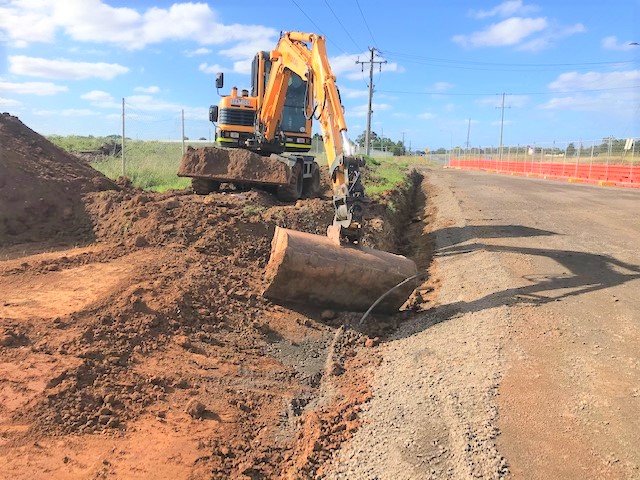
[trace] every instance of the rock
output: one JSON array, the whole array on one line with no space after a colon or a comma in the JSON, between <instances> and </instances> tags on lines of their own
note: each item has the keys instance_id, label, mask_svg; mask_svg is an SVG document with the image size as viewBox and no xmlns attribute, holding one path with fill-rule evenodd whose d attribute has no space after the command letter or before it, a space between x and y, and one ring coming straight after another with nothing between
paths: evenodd
<instances>
[{"instance_id":1,"label":"rock","mask_svg":"<svg viewBox=\"0 0 640 480\"><path fill-rule=\"evenodd\" d=\"M188 337L184 335L176 335L174 338L175 343L181 347L187 349L191 348L192 345Z\"/></svg>"},{"instance_id":2,"label":"rock","mask_svg":"<svg viewBox=\"0 0 640 480\"><path fill-rule=\"evenodd\" d=\"M342 375L340 374L344 373L344 369L340 363L335 361L334 360L329 367L328 372L330 375L335 376Z\"/></svg>"},{"instance_id":3,"label":"rock","mask_svg":"<svg viewBox=\"0 0 640 480\"><path fill-rule=\"evenodd\" d=\"M370 348L377 346L379 343L379 337L376 337L372 339L370 338L365 341L365 347Z\"/></svg>"},{"instance_id":4,"label":"rock","mask_svg":"<svg viewBox=\"0 0 640 480\"><path fill-rule=\"evenodd\" d=\"M119 420L115 417L111 417L109 421L107 422L106 426L110 428L114 428L118 427L119 424Z\"/></svg>"},{"instance_id":5,"label":"rock","mask_svg":"<svg viewBox=\"0 0 640 480\"><path fill-rule=\"evenodd\" d=\"M180 207L180 201L174 198L170 200L165 203L165 208L168 210Z\"/></svg>"},{"instance_id":6,"label":"rock","mask_svg":"<svg viewBox=\"0 0 640 480\"><path fill-rule=\"evenodd\" d=\"M112 410L108 407L107 406L103 406L98 412L98 415L103 416L107 415L108 416L112 415L113 414Z\"/></svg>"},{"instance_id":7,"label":"rock","mask_svg":"<svg viewBox=\"0 0 640 480\"><path fill-rule=\"evenodd\" d=\"M200 419L202 418L206 410L205 406L201 402L194 398L189 401L186 406L185 410L191 417Z\"/></svg>"},{"instance_id":8,"label":"rock","mask_svg":"<svg viewBox=\"0 0 640 480\"><path fill-rule=\"evenodd\" d=\"M337 317L336 313L332 310L328 309L321 311L321 319L326 320L331 320Z\"/></svg>"},{"instance_id":9,"label":"rock","mask_svg":"<svg viewBox=\"0 0 640 480\"><path fill-rule=\"evenodd\" d=\"M14 336L9 334L2 334L4 335L0 335L0 346L7 347L8 347L12 346L15 341L16 340Z\"/></svg>"},{"instance_id":10,"label":"rock","mask_svg":"<svg viewBox=\"0 0 640 480\"><path fill-rule=\"evenodd\" d=\"M148 242L144 236L140 235L139 235L135 237L134 241L134 245L137 247L143 247L148 246Z\"/></svg>"},{"instance_id":11,"label":"rock","mask_svg":"<svg viewBox=\"0 0 640 480\"><path fill-rule=\"evenodd\" d=\"M220 453L221 455L226 457L229 456L230 452L230 449L226 447L221 447L220 449Z\"/></svg>"}]
</instances>

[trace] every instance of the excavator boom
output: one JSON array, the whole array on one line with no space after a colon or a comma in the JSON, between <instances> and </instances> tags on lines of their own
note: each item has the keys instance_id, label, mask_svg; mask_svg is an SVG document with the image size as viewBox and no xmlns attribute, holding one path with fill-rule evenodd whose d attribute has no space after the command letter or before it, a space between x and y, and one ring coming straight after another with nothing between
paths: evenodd
<instances>
[{"instance_id":1,"label":"excavator boom","mask_svg":"<svg viewBox=\"0 0 640 480\"><path fill-rule=\"evenodd\" d=\"M271 56L272 67L262 106L258 114L258 140L266 143L273 142L278 132L278 121L281 116L290 76L293 72L305 79L313 98L314 108L308 115L315 115L319 121L331 176L334 210L334 220L325 237L280 228L276 228L266 275L267 285L265 295L274 299L341 308L356 311L366 310L376 299L407 278L416 274L417 269L414 262L401 256L362 247L361 242L364 219L364 189L359 168L365 164L362 159L353 156L347 134L347 128L338 88L328 60L324 36L298 32L284 32ZM408 284L387 297L381 308L392 311L398 309L406 300L414 287Z\"/></svg>"}]
</instances>

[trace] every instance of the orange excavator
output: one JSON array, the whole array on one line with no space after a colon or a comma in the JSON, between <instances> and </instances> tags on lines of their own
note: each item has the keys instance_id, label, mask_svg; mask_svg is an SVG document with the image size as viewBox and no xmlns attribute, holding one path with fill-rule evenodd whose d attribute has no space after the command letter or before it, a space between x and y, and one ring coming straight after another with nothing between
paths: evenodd
<instances>
[{"instance_id":1,"label":"orange excavator","mask_svg":"<svg viewBox=\"0 0 640 480\"><path fill-rule=\"evenodd\" d=\"M307 96L303 101L305 118L319 120L330 174L333 195L334 217L333 224L327 228L327 237L276 227L271 253L265 276L266 283L265 296L277 300L363 312L381 296L388 293L377 308L389 311L397 310L409 296L413 288L409 282L389 293L388 291L416 273L416 264L406 257L361 246L364 217L365 195L360 169L364 164L364 159L354 156L347 135L347 128L338 88L328 60L324 37L316 34L296 32L284 32L274 50L270 52L270 70L263 94L254 102L247 100L246 104L256 104L256 113L253 131L234 149L218 149L226 152L208 156L189 151L185 156L198 157L198 162L183 159L181 170L183 175L198 178L199 172L213 168L210 164L223 157L233 168L234 156L240 161L245 161L248 149L257 157L256 162L267 162L264 170L270 170L274 163L291 163L291 158L274 153L274 145L286 146L287 133L283 132L283 112L292 75L305 81ZM242 183L247 179L236 178L229 180ZM196 171L188 171L189 165Z\"/></svg>"}]
</instances>

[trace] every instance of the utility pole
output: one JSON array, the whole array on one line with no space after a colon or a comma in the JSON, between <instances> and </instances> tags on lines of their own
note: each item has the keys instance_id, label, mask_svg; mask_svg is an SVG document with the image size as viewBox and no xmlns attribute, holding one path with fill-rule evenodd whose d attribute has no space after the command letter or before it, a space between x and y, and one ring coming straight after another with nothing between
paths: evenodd
<instances>
[{"instance_id":1,"label":"utility pole","mask_svg":"<svg viewBox=\"0 0 640 480\"><path fill-rule=\"evenodd\" d=\"M503 142L503 131L504 119L505 99L505 95L507 95L503 92L502 94L501 113L500 139L500 146L499 159L502 160ZM509 108L511 107L506 107Z\"/></svg>"},{"instance_id":2,"label":"utility pole","mask_svg":"<svg viewBox=\"0 0 640 480\"><path fill-rule=\"evenodd\" d=\"M125 99L123 96L122 101L122 133L121 148L122 168L122 177L126 176L125 155Z\"/></svg>"},{"instance_id":3,"label":"utility pole","mask_svg":"<svg viewBox=\"0 0 640 480\"><path fill-rule=\"evenodd\" d=\"M378 63L381 72L381 65L388 62L386 60L382 61L375 61L374 59L375 53L377 49L373 47L369 47L370 53L370 61L362 62L358 59L355 64L362 64L362 71L364 71L364 64L369 63L369 91L368 104L367 127L365 137L366 146L365 149L366 155L370 155L370 144L371 126L372 104L372 100L374 88L373 83L373 69L375 64Z\"/></svg>"},{"instance_id":4,"label":"utility pole","mask_svg":"<svg viewBox=\"0 0 640 480\"><path fill-rule=\"evenodd\" d=\"M469 149L470 133L471 122L471 118L469 118L468 123L468 129L466 142L466 146L467 150Z\"/></svg>"},{"instance_id":5,"label":"utility pole","mask_svg":"<svg viewBox=\"0 0 640 480\"><path fill-rule=\"evenodd\" d=\"M402 143L403 153L407 152L406 151L405 142L405 132L402 132Z\"/></svg>"},{"instance_id":6,"label":"utility pole","mask_svg":"<svg viewBox=\"0 0 640 480\"><path fill-rule=\"evenodd\" d=\"M184 109L182 109L181 111L181 115L182 133L182 155L184 155L185 151L185 139L184 120Z\"/></svg>"}]
</instances>

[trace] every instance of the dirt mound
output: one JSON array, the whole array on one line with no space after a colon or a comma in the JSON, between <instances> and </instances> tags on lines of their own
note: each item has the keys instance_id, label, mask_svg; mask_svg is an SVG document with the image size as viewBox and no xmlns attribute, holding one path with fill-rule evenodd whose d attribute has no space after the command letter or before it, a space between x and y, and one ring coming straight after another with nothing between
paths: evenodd
<instances>
[{"instance_id":1,"label":"dirt mound","mask_svg":"<svg viewBox=\"0 0 640 480\"><path fill-rule=\"evenodd\" d=\"M0 245L54 239L83 238L91 235L91 225L85 212L81 198L84 193L118 188L111 181L74 156L63 151L26 126L18 118L2 113L0 122Z\"/></svg>"},{"instance_id":2,"label":"dirt mound","mask_svg":"<svg viewBox=\"0 0 640 480\"><path fill-rule=\"evenodd\" d=\"M182 158L178 172L178 176L197 176L222 181L232 181L237 178L247 182L281 185L289 183L290 169L282 162L274 161L247 150L215 147L206 147L195 149L190 146Z\"/></svg>"}]
</instances>

